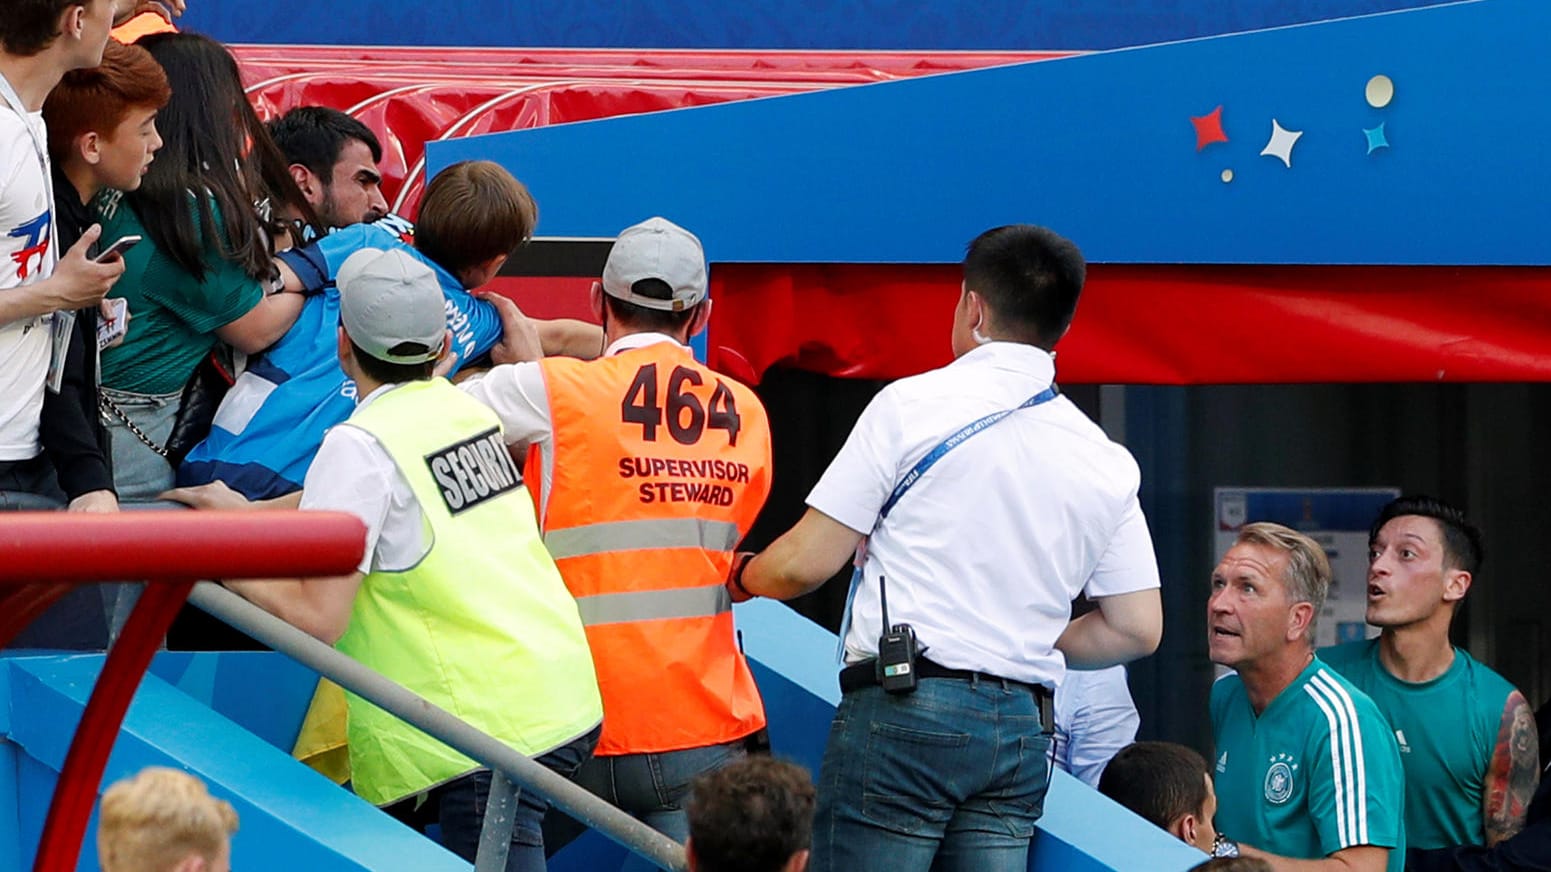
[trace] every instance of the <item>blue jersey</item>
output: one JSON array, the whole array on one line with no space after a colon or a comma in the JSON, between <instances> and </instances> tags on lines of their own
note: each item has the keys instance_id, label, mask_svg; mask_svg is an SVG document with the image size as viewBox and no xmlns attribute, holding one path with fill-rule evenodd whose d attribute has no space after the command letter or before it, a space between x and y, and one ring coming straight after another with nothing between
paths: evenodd
<instances>
[{"instance_id":1,"label":"blue jersey","mask_svg":"<svg viewBox=\"0 0 1551 872\"><path fill-rule=\"evenodd\" d=\"M457 279L380 225L353 225L314 242L309 262L327 274L323 291L307 299L296 322L279 342L252 360L220 404L210 436L192 450L178 471L177 484L184 487L219 480L251 499L266 499L299 490L327 429L348 419L355 407L356 385L342 372L337 355L337 330L339 323L339 294L332 281L347 256L364 248L402 248L429 266L441 282L458 365L487 353L501 339L501 321L494 306L469 294ZM303 274L307 265L285 258Z\"/></svg>"}]
</instances>

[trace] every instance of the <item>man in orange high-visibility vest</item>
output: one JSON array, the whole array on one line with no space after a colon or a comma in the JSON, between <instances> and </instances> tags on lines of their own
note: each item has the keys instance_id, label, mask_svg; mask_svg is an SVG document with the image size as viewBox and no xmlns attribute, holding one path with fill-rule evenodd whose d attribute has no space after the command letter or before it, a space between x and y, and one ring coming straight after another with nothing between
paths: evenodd
<instances>
[{"instance_id":1,"label":"man in orange high-visibility vest","mask_svg":"<svg viewBox=\"0 0 1551 872\"><path fill-rule=\"evenodd\" d=\"M576 781L677 841L689 835L684 806L692 779L741 757L746 739L766 725L761 699L736 641L726 580L738 544L753 523L770 490L771 444L767 414L751 389L696 362L686 342L705 327L710 314L704 253L696 236L660 217L622 231L592 292L592 308L603 323L602 356L594 361L554 358L498 366L462 388L497 411L510 444L529 447L526 480L536 499L544 539L579 606L597 669L605 713L602 739ZM491 354L498 363L530 360L537 350L518 348L524 325L514 304L498 299L511 333Z\"/></svg>"},{"instance_id":2,"label":"man in orange high-visibility vest","mask_svg":"<svg viewBox=\"0 0 1551 872\"><path fill-rule=\"evenodd\" d=\"M172 22L172 18L182 15L186 7L186 0L168 0L164 2L149 2L145 0L117 0L112 37L122 43L130 44L149 34L164 32L176 32L177 28Z\"/></svg>"}]
</instances>

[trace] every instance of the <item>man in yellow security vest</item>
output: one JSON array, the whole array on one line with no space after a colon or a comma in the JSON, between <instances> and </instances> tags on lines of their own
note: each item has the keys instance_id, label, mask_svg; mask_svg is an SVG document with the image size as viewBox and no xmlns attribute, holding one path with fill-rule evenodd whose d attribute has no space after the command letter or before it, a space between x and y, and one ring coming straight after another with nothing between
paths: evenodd
<instances>
[{"instance_id":1,"label":"man in yellow security vest","mask_svg":"<svg viewBox=\"0 0 1551 872\"><path fill-rule=\"evenodd\" d=\"M443 296L433 271L401 250L364 249L347 258L336 277L340 295L339 358L362 398L349 420L329 431L306 478L300 508L351 512L362 519L368 530L365 556L357 573L332 579L229 582L228 587L566 777L572 777L597 745L603 706L578 609L540 539L531 499L507 450L496 414L431 373L449 343ZM471 862L477 852L491 772L354 695L348 695L350 764L355 792L394 813L423 814L432 802L448 848ZM545 869L541 822L548 805L543 797L521 791L507 872Z\"/></svg>"},{"instance_id":2,"label":"man in yellow security vest","mask_svg":"<svg viewBox=\"0 0 1551 872\"><path fill-rule=\"evenodd\" d=\"M689 836L685 805L692 779L740 759L748 739L766 725L762 700L737 642L725 578L740 543L766 500L771 484L771 439L767 413L752 389L697 362L686 343L706 326L710 312L704 251L695 235L659 216L621 231L592 290L592 309L603 325L601 359L586 361L557 357L499 366L459 387L496 411L508 442L529 447L527 480L537 498L543 538L581 610L604 698L604 730L596 751L576 782L680 842ZM538 344L516 345L525 332L514 303L489 298L503 311L503 341L491 351L496 363L532 360ZM551 842L566 837L564 824L551 822Z\"/></svg>"}]
</instances>

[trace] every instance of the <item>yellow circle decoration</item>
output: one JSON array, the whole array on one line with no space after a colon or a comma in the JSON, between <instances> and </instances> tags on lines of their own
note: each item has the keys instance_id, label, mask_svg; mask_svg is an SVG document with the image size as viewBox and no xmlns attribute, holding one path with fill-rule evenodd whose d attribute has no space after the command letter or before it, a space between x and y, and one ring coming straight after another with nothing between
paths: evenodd
<instances>
[{"instance_id":1,"label":"yellow circle decoration","mask_svg":"<svg viewBox=\"0 0 1551 872\"><path fill-rule=\"evenodd\" d=\"M1389 105L1394 97L1395 89L1393 81L1387 76L1381 74L1373 76L1367 83L1365 90L1365 97L1370 106L1381 109Z\"/></svg>"}]
</instances>

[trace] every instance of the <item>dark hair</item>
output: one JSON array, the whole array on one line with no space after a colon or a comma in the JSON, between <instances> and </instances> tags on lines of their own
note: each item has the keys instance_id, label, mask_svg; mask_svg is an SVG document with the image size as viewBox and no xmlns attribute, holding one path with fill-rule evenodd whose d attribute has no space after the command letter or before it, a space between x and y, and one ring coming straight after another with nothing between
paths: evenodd
<instances>
[{"instance_id":1,"label":"dark hair","mask_svg":"<svg viewBox=\"0 0 1551 872\"><path fill-rule=\"evenodd\" d=\"M807 771L792 763L754 754L695 780L687 810L690 836L698 867L705 872L778 872L796 852L810 847L815 790Z\"/></svg>"},{"instance_id":2,"label":"dark hair","mask_svg":"<svg viewBox=\"0 0 1551 872\"><path fill-rule=\"evenodd\" d=\"M63 162L77 138L91 132L108 135L123 121L131 109L139 107L158 109L167 104L171 93L167 78L161 66L141 46L121 44L110 38L105 47L102 63L97 67L69 71L48 95L43 110L48 133L49 149L56 162Z\"/></svg>"},{"instance_id":3,"label":"dark hair","mask_svg":"<svg viewBox=\"0 0 1551 872\"><path fill-rule=\"evenodd\" d=\"M1462 510L1435 498L1422 495L1407 495L1397 498L1384 506L1370 528L1369 535L1370 546L1375 542L1382 527L1392 519L1404 516L1419 516L1433 519L1439 526L1443 538L1445 567L1469 572L1473 577L1478 571L1485 557L1481 532L1467 520Z\"/></svg>"},{"instance_id":4,"label":"dark hair","mask_svg":"<svg viewBox=\"0 0 1551 872\"><path fill-rule=\"evenodd\" d=\"M633 330L655 332L676 335L685 331L699 309L700 303L678 312L648 308L610 295L605 292L604 297L609 316ZM656 278L645 278L637 281L630 287L633 293L655 299L670 300L672 296L672 288L666 281Z\"/></svg>"},{"instance_id":5,"label":"dark hair","mask_svg":"<svg viewBox=\"0 0 1551 872\"><path fill-rule=\"evenodd\" d=\"M431 379L437 360L432 360L414 364L395 363L376 358L364 350L351 339L351 346L356 363L365 375L382 384L395 384ZM415 342L415 349L405 349L403 353L425 350Z\"/></svg>"},{"instance_id":6,"label":"dark hair","mask_svg":"<svg viewBox=\"0 0 1551 872\"><path fill-rule=\"evenodd\" d=\"M1133 743L1120 750L1107 765L1101 776L1098 787L1101 793L1159 827L1166 829L1186 814L1201 814L1207 802L1207 766L1200 754L1188 747L1170 742L1143 741Z\"/></svg>"},{"instance_id":7,"label":"dark hair","mask_svg":"<svg viewBox=\"0 0 1551 872\"><path fill-rule=\"evenodd\" d=\"M963 266L966 290L980 294L990 309L999 328L1018 339L1050 350L1071 323L1085 279L1085 261L1077 246L1047 228L1024 224L1004 226L985 231L969 244Z\"/></svg>"},{"instance_id":8,"label":"dark hair","mask_svg":"<svg viewBox=\"0 0 1551 872\"><path fill-rule=\"evenodd\" d=\"M89 7L91 0L8 0L6 12L0 15L0 45L6 53L24 57L36 55L47 49L60 34L59 23L62 16L70 8L76 6Z\"/></svg>"},{"instance_id":9,"label":"dark hair","mask_svg":"<svg viewBox=\"0 0 1551 872\"><path fill-rule=\"evenodd\" d=\"M197 279L204 279L203 253L212 241L225 259L239 265L254 279L268 276L272 255L263 230L273 235L281 226L260 217L254 204L263 200L293 202L304 200L288 172L287 165L245 96L236 60L220 43L196 33L153 33L138 41L164 69L172 88L171 98L156 119L165 146L152 163L139 190L125 195L153 241L174 262Z\"/></svg>"},{"instance_id":10,"label":"dark hair","mask_svg":"<svg viewBox=\"0 0 1551 872\"><path fill-rule=\"evenodd\" d=\"M1243 856L1237 857L1223 857L1210 859L1191 868L1190 872L1273 872L1271 865L1265 860L1258 858Z\"/></svg>"},{"instance_id":11,"label":"dark hair","mask_svg":"<svg viewBox=\"0 0 1551 872\"><path fill-rule=\"evenodd\" d=\"M490 161L472 160L453 164L436 175L427 187L420 203L415 232L415 248L459 279L463 271L499 255L509 254L531 235L538 218L537 207L525 186L500 165Z\"/></svg>"},{"instance_id":12,"label":"dark hair","mask_svg":"<svg viewBox=\"0 0 1551 872\"><path fill-rule=\"evenodd\" d=\"M375 163L382 160L381 144L373 131L360 121L336 109L320 106L301 106L268 123L268 129L273 140L289 164L301 164L327 184L332 178L333 167L338 163L342 150L350 140L359 140L367 146Z\"/></svg>"}]
</instances>

